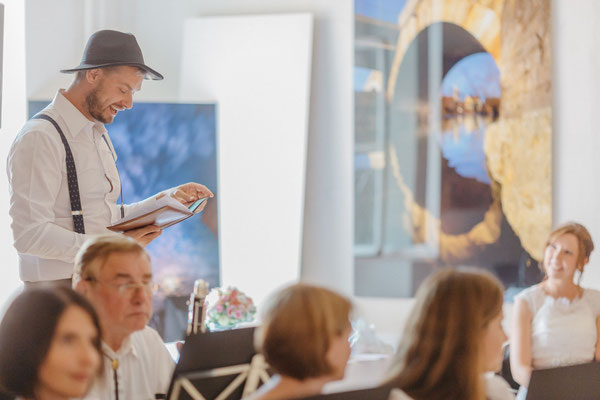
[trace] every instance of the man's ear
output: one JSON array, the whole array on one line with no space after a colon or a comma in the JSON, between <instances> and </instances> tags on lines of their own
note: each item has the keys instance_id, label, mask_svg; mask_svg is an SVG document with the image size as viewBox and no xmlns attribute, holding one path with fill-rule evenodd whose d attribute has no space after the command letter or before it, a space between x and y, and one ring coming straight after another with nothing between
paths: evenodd
<instances>
[{"instance_id":1,"label":"man's ear","mask_svg":"<svg viewBox=\"0 0 600 400\"><path fill-rule=\"evenodd\" d=\"M93 68L95 69L90 69L86 71L86 81L90 84L95 85L100 80L102 73L101 69L99 68Z\"/></svg>"}]
</instances>

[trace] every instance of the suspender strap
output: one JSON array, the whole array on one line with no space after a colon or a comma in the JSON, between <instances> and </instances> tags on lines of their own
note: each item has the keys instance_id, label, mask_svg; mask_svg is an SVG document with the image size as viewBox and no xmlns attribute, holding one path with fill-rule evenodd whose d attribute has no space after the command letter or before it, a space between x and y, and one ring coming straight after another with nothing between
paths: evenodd
<instances>
[{"instance_id":1,"label":"suspender strap","mask_svg":"<svg viewBox=\"0 0 600 400\"><path fill-rule=\"evenodd\" d=\"M62 130L55 120L46 114L39 113L31 119L42 119L48 121L54 125L60 136L66 152L66 159L65 157L69 193L74 227L74 231L77 233L85 234L84 222L77 176L75 164L72 152L65 136Z\"/></svg>"}]
</instances>

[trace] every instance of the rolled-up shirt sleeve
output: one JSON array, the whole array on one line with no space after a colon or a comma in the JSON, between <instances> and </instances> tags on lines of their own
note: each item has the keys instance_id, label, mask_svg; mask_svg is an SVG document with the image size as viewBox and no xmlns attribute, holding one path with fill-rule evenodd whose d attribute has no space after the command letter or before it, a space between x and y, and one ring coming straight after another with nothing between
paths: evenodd
<instances>
[{"instance_id":1,"label":"rolled-up shirt sleeve","mask_svg":"<svg viewBox=\"0 0 600 400\"><path fill-rule=\"evenodd\" d=\"M51 137L48 133L41 130L33 130L19 137L12 146L7 161L7 168L10 191L10 204L9 213L12 219L11 227L13 231L15 248L20 253L72 263L77 252L89 235L75 233L71 229L58 225L55 205L62 182L62 171L65 161L65 152L59 136Z\"/></svg>"},{"instance_id":2,"label":"rolled-up shirt sleeve","mask_svg":"<svg viewBox=\"0 0 600 400\"><path fill-rule=\"evenodd\" d=\"M148 209L149 205L156 202L157 198L162 195L167 196L171 196L178 187L174 187L162 191L155 194L145 199L138 202L124 205L125 212L125 216L128 217L129 215L138 213L140 209Z\"/></svg>"}]
</instances>

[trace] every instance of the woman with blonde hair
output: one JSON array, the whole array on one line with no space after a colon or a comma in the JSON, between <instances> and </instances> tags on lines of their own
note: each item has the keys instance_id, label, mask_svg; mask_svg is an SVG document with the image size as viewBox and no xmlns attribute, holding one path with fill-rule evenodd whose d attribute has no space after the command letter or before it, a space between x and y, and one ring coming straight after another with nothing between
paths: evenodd
<instances>
[{"instance_id":1,"label":"woman with blonde hair","mask_svg":"<svg viewBox=\"0 0 600 400\"><path fill-rule=\"evenodd\" d=\"M256 338L257 346L267 362L277 374L247 400L267 400L301 398L319 394L326 383L343 378L350 351L348 339L351 332L351 325L349 320L352 304L348 299L326 288L303 284L296 284L274 294L268 301L263 313L263 324L257 331Z\"/></svg>"},{"instance_id":2,"label":"woman with blonde hair","mask_svg":"<svg viewBox=\"0 0 600 400\"><path fill-rule=\"evenodd\" d=\"M542 282L523 291L515 297L511 334L510 357L511 370L514 380L521 385L517 398L522 399L526 398L526 390L533 369L570 365L600 360L600 343L599 339L600 319L600 291L582 288L579 283L594 246L591 236L585 227L577 223L569 222L551 232L547 241L543 261L539 266L546 275Z\"/></svg>"},{"instance_id":3,"label":"woman with blonde hair","mask_svg":"<svg viewBox=\"0 0 600 400\"><path fill-rule=\"evenodd\" d=\"M410 316L390 371L391 378L386 382L396 388L392 392L389 400L442 400L453 399L470 400L514 398L505 381L485 378L485 372L498 370L502 361L502 347L507 338L501 324L503 316L503 286L494 276L481 270L444 268L431 275L423 283L416 294L416 303Z\"/></svg>"}]
</instances>

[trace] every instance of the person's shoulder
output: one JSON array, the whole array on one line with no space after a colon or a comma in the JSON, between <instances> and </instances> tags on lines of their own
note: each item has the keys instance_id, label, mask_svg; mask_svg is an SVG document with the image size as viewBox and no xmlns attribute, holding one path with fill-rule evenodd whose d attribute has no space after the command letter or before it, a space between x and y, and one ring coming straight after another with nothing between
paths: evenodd
<instances>
[{"instance_id":1,"label":"person's shoulder","mask_svg":"<svg viewBox=\"0 0 600 400\"><path fill-rule=\"evenodd\" d=\"M545 296L543 288L540 284L536 284L527 288L523 290L514 297L515 310L519 310L524 311L526 308L531 314L536 314L537 312L544 303Z\"/></svg>"},{"instance_id":2,"label":"person's shoulder","mask_svg":"<svg viewBox=\"0 0 600 400\"><path fill-rule=\"evenodd\" d=\"M543 298L544 293L541 285L540 284L536 284L526 288L520 292L514 297L515 301L518 300L522 299L527 300L533 299L542 296Z\"/></svg>"},{"instance_id":3,"label":"person's shoulder","mask_svg":"<svg viewBox=\"0 0 600 400\"><path fill-rule=\"evenodd\" d=\"M414 400L413 398L408 395L403 391L401 389L395 388L394 387L390 393L388 400Z\"/></svg>"},{"instance_id":4,"label":"person's shoulder","mask_svg":"<svg viewBox=\"0 0 600 400\"><path fill-rule=\"evenodd\" d=\"M589 288L583 288L583 293L587 296L594 297L596 298L600 296L600 290Z\"/></svg>"},{"instance_id":5,"label":"person's shoulder","mask_svg":"<svg viewBox=\"0 0 600 400\"><path fill-rule=\"evenodd\" d=\"M138 348L143 349L151 349L164 348L166 349L164 342L156 330L146 325L143 329L135 332L131 334L131 340L133 345Z\"/></svg>"},{"instance_id":6,"label":"person's shoulder","mask_svg":"<svg viewBox=\"0 0 600 400\"><path fill-rule=\"evenodd\" d=\"M589 288L583 288L583 295L582 297L586 299L595 303L596 303L600 302L600 290L593 289Z\"/></svg>"},{"instance_id":7,"label":"person's shoulder","mask_svg":"<svg viewBox=\"0 0 600 400\"><path fill-rule=\"evenodd\" d=\"M131 339L132 345L138 354L143 354L143 357L156 361L159 360L168 359L172 361L172 359L163 340L155 329L147 326L143 329L135 332L131 334Z\"/></svg>"},{"instance_id":8,"label":"person's shoulder","mask_svg":"<svg viewBox=\"0 0 600 400\"><path fill-rule=\"evenodd\" d=\"M55 132L55 128L49 123L43 120L33 119L29 119L22 127L15 137L13 145L14 146L18 145L23 142L42 140L48 142L61 143L59 135Z\"/></svg>"},{"instance_id":9,"label":"person's shoulder","mask_svg":"<svg viewBox=\"0 0 600 400\"><path fill-rule=\"evenodd\" d=\"M140 340L152 342L158 342L162 344L164 344L164 343L158 332L153 328L149 326L145 326L144 329L142 329L133 333L132 336L136 338L136 340Z\"/></svg>"}]
</instances>

